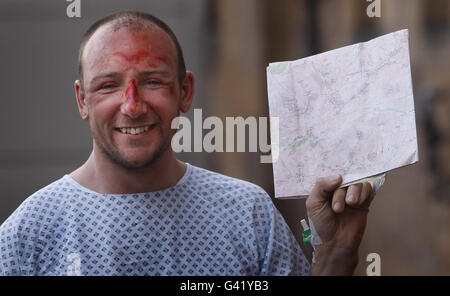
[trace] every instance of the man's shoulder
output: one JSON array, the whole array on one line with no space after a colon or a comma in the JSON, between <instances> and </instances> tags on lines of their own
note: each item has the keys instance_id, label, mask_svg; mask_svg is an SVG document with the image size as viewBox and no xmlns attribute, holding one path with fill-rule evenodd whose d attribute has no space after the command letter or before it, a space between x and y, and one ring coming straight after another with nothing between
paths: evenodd
<instances>
[{"instance_id":1,"label":"man's shoulder","mask_svg":"<svg viewBox=\"0 0 450 296\"><path fill-rule=\"evenodd\" d=\"M32 194L23 202L19 208L23 205L33 205L44 207L48 209L57 205L60 205L63 201L63 197L75 190L67 175L62 177L43 187Z\"/></svg>"},{"instance_id":2,"label":"man's shoulder","mask_svg":"<svg viewBox=\"0 0 450 296\"><path fill-rule=\"evenodd\" d=\"M253 199L258 198L266 201L270 201L270 197L263 188L253 183L209 170L203 168L192 166L192 176L190 185L194 186L204 193L214 193L220 196L237 197L243 199Z\"/></svg>"},{"instance_id":3,"label":"man's shoulder","mask_svg":"<svg viewBox=\"0 0 450 296\"><path fill-rule=\"evenodd\" d=\"M19 206L5 221L0 227L0 229L6 227L14 227L29 225L27 226L39 227L49 222L55 214L55 212L59 212L59 210L64 203L64 197L71 188L66 176L65 176L57 180L38 190L25 199ZM22 226L19 230L23 228Z\"/></svg>"}]
</instances>

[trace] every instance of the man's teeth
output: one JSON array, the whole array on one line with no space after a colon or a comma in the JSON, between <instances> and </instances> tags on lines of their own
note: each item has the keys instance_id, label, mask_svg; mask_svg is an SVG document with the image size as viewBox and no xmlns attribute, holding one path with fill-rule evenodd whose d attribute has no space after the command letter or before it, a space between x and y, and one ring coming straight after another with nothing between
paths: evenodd
<instances>
[{"instance_id":1,"label":"man's teeth","mask_svg":"<svg viewBox=\"0 0 450 296\"><path fill-rule=\"evenodd\" d=\"M149 128L149 126L143 126L145 127L129 128L120 128L120 131L123 133L136 135L147 131Z\"/></svg>"}]
</instances>

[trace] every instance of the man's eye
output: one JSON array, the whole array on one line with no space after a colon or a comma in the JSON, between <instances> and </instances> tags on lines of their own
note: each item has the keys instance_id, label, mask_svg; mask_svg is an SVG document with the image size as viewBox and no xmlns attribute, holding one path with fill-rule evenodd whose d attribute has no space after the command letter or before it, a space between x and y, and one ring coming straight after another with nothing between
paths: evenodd
<instances>
[{"instance_id":1,"label":"man's eye","mask_svg":"<svg viewBox=\"0 0 450 296\"><path fill-rule=\"evenodd\" d=\"M114 88L115 86L115 84L109 83L107 84L105 84L100 87L102 89L107 89Z\"/></svg>"},{"instance_id":2,"label":"man's eye","mask_svg":"<svg viewBox=\"0 0 450 296\"><path fill-rule=\"evenodd\" d=\"M147 79L145 83L149 85L158 85L162 84L162 82L158 80L152 79L148 80Z\"/></svg>"}]
</instances>

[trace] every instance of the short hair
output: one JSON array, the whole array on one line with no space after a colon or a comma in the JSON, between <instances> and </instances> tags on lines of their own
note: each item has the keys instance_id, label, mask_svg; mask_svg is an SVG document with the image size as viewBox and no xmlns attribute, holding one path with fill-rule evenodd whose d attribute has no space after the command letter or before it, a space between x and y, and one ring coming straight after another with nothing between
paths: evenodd
<instances>
[{"instance_id":1,"label":"short hair","mask_svg":"<svg viewBox=\"0 0 450 296\"><path fill-rule=\"evenodd\" d=\"M118 22L114 27L114 31L121 29L119 28L127 27L133 30L140 30L143 26L143 22L146 21L154 24L165 32L171 39L176 47L178 66L178 78L180 85L181 85L185 77L186 68L182 50L180 45L174 33L168 25L160 19L148 13L137 11L119 11L103 18L92 24L83 36L81 42L78 54L78 72L81 83L81 87L83 88L83 70L82 59L85 46L95 32L102 26L111 23Z\"/></svg>"}]
</instances>

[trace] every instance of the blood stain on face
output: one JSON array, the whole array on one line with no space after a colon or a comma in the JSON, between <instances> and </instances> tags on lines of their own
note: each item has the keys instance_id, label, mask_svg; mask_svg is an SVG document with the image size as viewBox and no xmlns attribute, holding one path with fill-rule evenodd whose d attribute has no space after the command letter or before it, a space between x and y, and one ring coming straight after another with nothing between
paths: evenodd
<instances>
[{"instance_id":1,"label":"blood stain on face","mask_svg":"<svg viewBox=\"0 0 450 296\"><path fill-rule=\"evenodd\" d=\"M122 58L131 63L135 64L139 63L142 59L148 57L148 51L146 50L141 50L139 51L131 54L124 52L116 52L115 55L122 57Z\"/></svg>"},{"instance_id":2,"label":"blood stain on face","mask_svg":"<svg viewBox=\"0 0 450 296\"><path fill-rule=\"evenodd\" d=\"M140 103L137 98L137 89L135 80L134 79L129 82L129 83L125 92L126 106L128 110L126 110L130 113L136 113Z\"/></svg>"}]
</instances>

